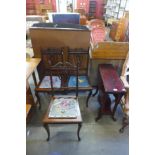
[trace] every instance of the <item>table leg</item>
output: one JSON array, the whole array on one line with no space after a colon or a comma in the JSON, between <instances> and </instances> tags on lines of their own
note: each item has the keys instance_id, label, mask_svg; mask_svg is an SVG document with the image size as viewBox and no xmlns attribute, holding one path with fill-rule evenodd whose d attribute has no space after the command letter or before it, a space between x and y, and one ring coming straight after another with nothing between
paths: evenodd
<instances>
[{"instance_id":1,"label":"table leg","mask_svg":"<svg viewBox=\"0 0 155 155\"><path fill-rule=\"evenodd\" d=\"M90 91L87 98L86 103L86 107L88 107L88 103L89 99L90 98L92 94L92 90L90 90Z\"/></svg>"},{"instance_id":2,"label":"table leg","mask_svg":"<svg viewBox=\"0 0 155 155\"><path fill-rule=\"evenodd\" d=\"M41 109L41 105L40 100L38 93L38 92L35 91L35 94L37 98L39 105L39 109ZM35 70L32 74L35 85L35 89L37 86L37 82L35 74Z\"/></svg>"},{"instance_id":3,"label":"table leg","mask_svg":"<svg viewBox=\"0 0 155 155\"><path fill-rule=\"evenodd\" d=\"M77 131L78 141L82 140L81 139L79 135L81 127L82 127L82 123L78 123L78 130Z\"/></svg>"},{"instance_id":4,"label":"table leg","mask_svg":"<svg viewBox=\"0 0 155 155\"><path fill-rule=\"evenodd\" d=\"M96 122L101 118L102 114L102 108L100 107L98 111L98 115L95 119Z\"/></svg>"},{"instance_id":5,"label":"table leg","mask_svg":"<svg viewBox=\"0 0 155 155\"><path fill-rule=\"evenodd\" d=\"M116 118L114 116L118 105L123 95L124 94L117 94L113 95L115 96L115 103L112 113L112 118L115 122L116 120Z\"/></svg>"},{"instance_id":6,"label":"table leg","mask_svg":"<svg viewBox=\"0 0 155 155\"><path fill-rule=\"evenodd\" d=\"M39 95L37 91L35 89L35 94L37 98L38 104L39 102L39 109L41 109L41 104Z\"/></svg>"},{"instance_id":7,"label":"table leg","mask_svg":"<svg viewBox=\"0 0 155 155\"><path fill-rule=\"evenodd\" d=\"M35 74L35 70L32 74L35 85L35 88L37 86L37 82Z\"/></svg>"},{"instance_id":8,"label":"table leg","mask_svg":"<svg viewBox=\"0 0 155 155\"><path fill-rule=\"evenodd\" d=\"M45 129L47 132L48 136L47 141L49 141L50 135L50 131L48 125L49 124L44 123L44 125L43 125Z\"/></svg>"},{"instance_id":9,"label":"table leg","mask_svg":"<svg viewBox=\"0 0 155 155\"><path fill-rule=\"evenodd\" d=\"M101 118L102 114L103 104L102 104L100 99L100 95L98 95L98 102L100 103L100 107L98 111L98 115L95 119L96 122Z\"/></svg>"}]
</instances>

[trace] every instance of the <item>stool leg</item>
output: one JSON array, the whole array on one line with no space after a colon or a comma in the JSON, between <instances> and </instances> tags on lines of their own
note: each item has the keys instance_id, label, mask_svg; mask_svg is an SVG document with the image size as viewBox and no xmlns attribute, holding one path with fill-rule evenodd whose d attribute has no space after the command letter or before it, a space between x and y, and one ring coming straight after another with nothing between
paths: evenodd
<instances>
[{"instance_id":1,"label":"stool leg","mask_svg":"<svg viewBox=\"0 0 155 155\"><path fill-rule=\"evenodd\" d=\"M81 139L79 135L81 127L82 127L82 123L78 123L78 130L77 131L78 141L82 140Z\"/></svg>"},{"instance_id":2,"label":"stool leg","mask_svg":"<svg viewBox=\"0 0 155 155\"><path fill-rule=\"evenodd\" d=\"M88 103L89 99L90 98L92 94L92 90L90 90L90 91L87 98L86 103L86 107L88 107Z\"/></svg>"},{"instance_id":3,"label":"stool leg","mask_svg":"<svg viewBox=\"0 0 155 155\"><path fill-rule=\"evenodd\" d=\"M50 135L50 131L48 126L49 125L45 123L44 125L43 125L46 131L47 131L48 137L46 140L49 141Z\"/></svg>"}]
</instances>

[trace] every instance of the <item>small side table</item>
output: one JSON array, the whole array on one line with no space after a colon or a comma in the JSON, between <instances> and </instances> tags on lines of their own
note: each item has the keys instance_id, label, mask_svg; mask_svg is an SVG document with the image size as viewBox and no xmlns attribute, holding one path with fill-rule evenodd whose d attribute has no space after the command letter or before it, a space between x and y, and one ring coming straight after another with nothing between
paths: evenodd
<instances>
[{"instance_id":1,"label":"small side table","mask_svg":"<svg viewBox=\"0 0 155 155\"><path fill-rule=\"evenodd\" d=\"M29 112L31 108L31 106L37 105L35 103L35 101L33 97L32 93L29 86L28 80L31 75L32 75L34 81L35 87L37 84L37 79L36 81L35 71L41 60L40 58L30 58L26 60L26 115L27 117Z\"/></svg>"},{"instance_id":2,"label":"small side table","mask_svg":"<svg viewBox=\"0 0 155 155\"><path fill-rule=\"evenodd\" d=\"M115 122L116 120L116 118L114 117L117 107L120 102L121 99L124 94L125 96L126 90L119 76L116 71L112 65L113 64L99 64L98 69L99 76L98 74L99 79L98 84L99 94L98 98L100 105L100 106L97 118L96 117L96 121L100 119L103 114L108 114L112 115L112 118ZM111 101L109 97L109 94L113 94L115 97L115 104L113 109L111 112Z\"/></svg>"}]
</instances>

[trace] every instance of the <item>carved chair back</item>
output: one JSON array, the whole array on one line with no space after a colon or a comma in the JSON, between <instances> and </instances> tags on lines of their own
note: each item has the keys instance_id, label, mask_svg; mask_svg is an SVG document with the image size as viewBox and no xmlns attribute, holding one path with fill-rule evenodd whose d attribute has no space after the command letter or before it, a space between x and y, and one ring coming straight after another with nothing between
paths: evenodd
<instances>
[{"instance_id":1,"label":"carved chair back","mask_svg":"<svg viewBox=\"0 0 155 155\"><path fill-rule=\"evenodd\" d=\"M58 63L52 66L49 66L47 70L49 75L50 72L50 80L52 91L52 96L54 96L56 91L62 91L60 92L64 91L64 92L72 90L68 85L69 80L70 76L76 76L76 86L75 90L76 94L76 97L78 97L78 63L76 66L72 64L69 62L58 62ZM55 86L55 83L53 83L58 81L58 80L56 81L53 80L53 77L58 77L59 81L60 81L59 84L60 82L59 86Z\"/></svg>"},{"instance_id":2,"label":"carved chair back","mask_svg":"<svg viewBox=\"0 0 155 155\"><path fill-rule=\"evenodd\" d=\"M72 49L68 48L68 61L73 64L74 64L74 65L78 63L79 65L79 75L86 75L87 77L88 73L89 57L89 48L88 50L80 48L76 49Z\"/></svg>"}]
</instances>

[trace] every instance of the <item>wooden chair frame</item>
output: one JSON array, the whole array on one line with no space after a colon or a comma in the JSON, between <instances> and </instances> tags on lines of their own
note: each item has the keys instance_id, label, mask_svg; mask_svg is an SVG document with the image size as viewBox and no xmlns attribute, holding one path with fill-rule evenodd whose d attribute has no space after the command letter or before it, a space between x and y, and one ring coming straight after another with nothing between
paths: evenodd
<instances>
[{"instance_id":1,"label":"wooden chair frame","mask_svg":"<svg viewBox=\"0 0 155 155\"><path fill-rule=\"evenodd\" d=\"M82 75L86 77L89 84L89 86L87 87L80 87L79 85L78 90L81 91L89 91L89 93L86 100L86 107L88 107L88 103L90 96L91 98L93 88L92 87L90 84L89 75L88 77L88 72L89 56L89 50L79 49L68 49L68 61L73 63L74 64L78 63L79 65L79 76Z\"/></svg>"},{"instance_id":2,"label":"wooden chair frame","mask_svg":"<svg viewBox=\"0 0 155 155\"><path fill-rule=\"evenodd\" d=\"M92 94L92 92L93 88L91 87L90 82L88 76L88 70L89 56L89 52L88 48L87 50L80 48L82 49L71 49L67 47L57 49L57 48L46 49L42 50L41 55L42 53L42 77L40 81L35 90L36 91L36 95L38 99L39 103L40 101L38 93L41 92L46 92L51 93L51 88L40 88L40 86L45 76L49 76L48 70L49 72L49 67L52 66L56 65L58 62L66 65L66 63L71 64L75 66L78 64L79 69L78 67L79 72L78 75L81 76L85 76L89 84L89 86L87 87L80 87L79 85L78 90L81 91L89 91L89 93L86 100L86 105L88 108L88 103L89 99ZM74 90L75 90L75 87L70 87L72 88L68 89L69 91ZM41 106L40 107L41 109Z\"/></svg>"}]
</instances>

